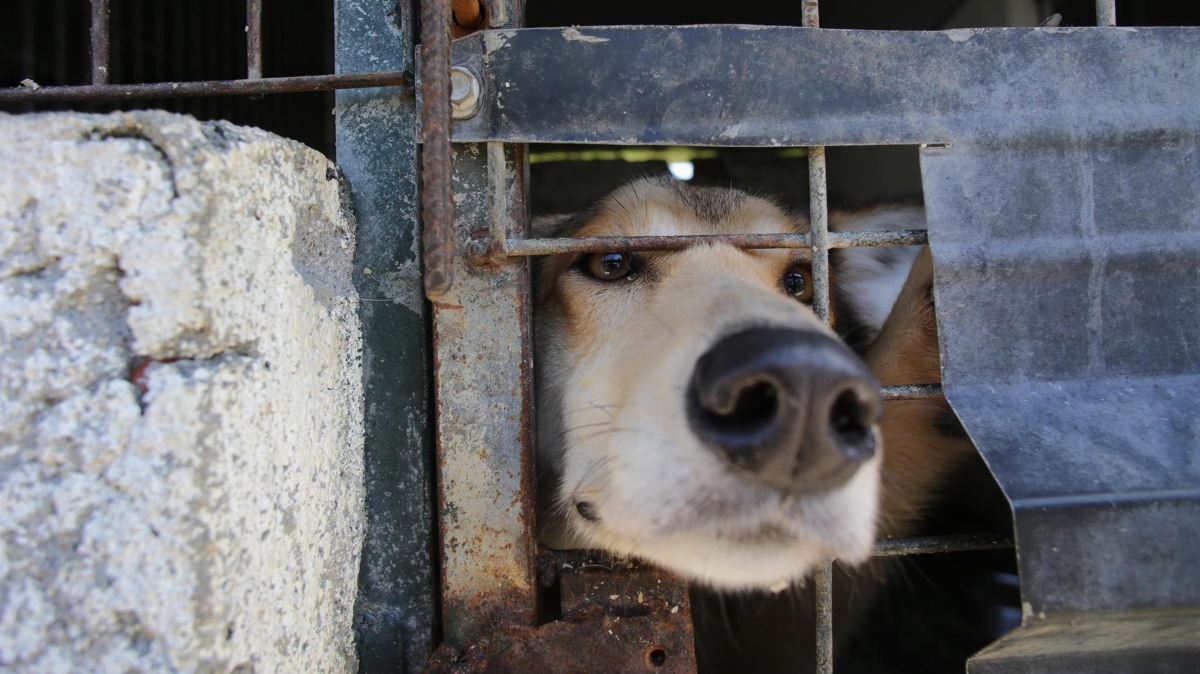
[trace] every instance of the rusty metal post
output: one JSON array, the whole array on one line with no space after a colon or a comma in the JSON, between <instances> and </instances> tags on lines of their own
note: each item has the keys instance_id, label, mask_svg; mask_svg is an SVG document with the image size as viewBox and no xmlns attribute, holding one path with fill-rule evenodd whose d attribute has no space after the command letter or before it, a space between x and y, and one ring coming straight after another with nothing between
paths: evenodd
<instances>
[{"instance_id":1,"label":"rusty metal post","mask_svg":"<svg viewBox=\"0 0 1200 674\"><path fill-rule=\"evenodd\" d=\"M91 0L91 81L93 85L101 85L108 84L110 79L110 13L109 0Z\"/></svg>"},{"instance_id":2,"label":"rusty metal post","mask_svg":"<svg viewBox=\"0 0 1200 674\"><path fill-rule=\"evenodd\" d=\"M523 144L457 145L453 165L453 193L459 195L452 224L443 234L429 229L438 222L426 220L426 290L433 303L434 362L443 630L445 641L465 647L497 629L537 626L536 533L534 518L533 381L530 259L501 257L498 264L481 268L464 254L454 255L449 241L480 239L491 229L493 241L527 236L526 158ZM515 0L489 5L488 16L521 17ZM426 108L434 95L447 104L446 115L434 121L449 123L449 88L433 90L423 82ZM442 1L441 23L437 38L444 39L449 20L448 2ZM450 168L449 145L446 154L425 168ZM449 211L450 189L435 194ZM437 67L439 75L449 71L449 63ZM431 136L426 116L425 137Z\"/></svg>"},{"instance_id":3,"label":"rusty metal post","mask_svg":"<svg viewBox=\"0 0 1200 674\"><path fill-rule=\"evenodd\" d=\"M530 269L528 258L515 258L497 268L481 268L462 255L453 257L454 286L433 305L435 403L437 410L438 491L441 544L443 633L445 640L460 647L470 644L497 626L536 625L536 534L534 523L533 391L532 386ZM466 240L493 216L511 223L515 235L524 235L527 225L522 146L508 145L499 171L489 171L485 153L476 147L460 150L455 169L455 188L460 197L453 235Z\"/></svg>"},{"instance_id":4,"label":"rusty metal post","mask_svg":"<svg viewBox=\"0 0 1200 674\"><path fill-rule=\"evenodd\" d=\"M262 45L262 0L247 0L247 15L246 24L247 46L247 79L259 79L263 77L262 60L263 56Z\"/></svg>"},{"instance_id":5,"label":"rusty metal post","mask_svg":"<svg viewBox=\"0 0 1200 674\"><path fill-rule=\"evenodd\" d=\"M424 269L424 285L426 296L433 301L443 298L452 286L454 255L453 227L454 209L451 176L453 168L450 140L451 109L450 98L450 0L421 0L421 83L423 99L421 114L422 241Z\"/></svg>"}]
</instances>

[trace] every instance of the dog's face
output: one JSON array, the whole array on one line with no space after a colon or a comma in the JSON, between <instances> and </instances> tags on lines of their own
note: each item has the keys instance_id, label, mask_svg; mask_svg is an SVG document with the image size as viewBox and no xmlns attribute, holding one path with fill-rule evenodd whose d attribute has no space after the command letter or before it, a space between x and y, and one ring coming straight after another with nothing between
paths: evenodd
<instances>
[{"instance_id":1,"label":"dog's face","mask_svg":"<svg viewBox=\"0 0 1200 674\"><path fill-rule=\"evenodd\" d=\"M800 579L827 555L854 563L868 555L873 540L879 477L878 386L866 368L812 312L809 255L805 250L742 250L726 245L702 245L675 252L562 255L543 260L538 268L536 324L539 432L543 541L557 547L596 547L644 558L696 580L727 589L767 588ZM692 187L664 180L643 180L619 190L590 212L539 224L574 237L800 232L808 227L766 201L731 190Z\"/></svg>"}]
</instances>

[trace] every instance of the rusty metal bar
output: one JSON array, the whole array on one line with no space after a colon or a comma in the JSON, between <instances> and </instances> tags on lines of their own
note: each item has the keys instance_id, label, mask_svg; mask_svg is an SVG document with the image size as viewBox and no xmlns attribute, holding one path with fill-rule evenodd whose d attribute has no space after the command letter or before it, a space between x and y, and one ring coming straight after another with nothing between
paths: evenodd
<instances>
[{"instance_id":1,"label":"rusty metal bar","mask_svg":"<svg viewBox=\"0 0 1200 674\"><path fill-rule=\"evenodd\" d=\"M813 246L811 234L754 234L569 238L508 239L506 254L510 256L552 255L566 253L653 251L681 250L695 245L723 244L749 249L782 248L790 249L807 248ZM863 247L911 245L923 245L928 242L926 230L893 230L889 231L828 232L828 249Z\"/></svg>"},{"instance_id":2,"label":"rusty metal bar","mask_svg":"<svg viewBox=\"0 0 1200 674\"><path fill-rule=\"evenodd\" d=\"M292 93L401 86L412 86L412 74L406 71L338 74L240 80L177 82L125 85L94 85L41 87L35 90L26 88L0 89L0 102L109 101L187 97Z\"/></svg>"},{"instance_id":3,"label":"rusty metal bar","mask_svg":"<svg viewBox=\"0 0 1200 674\"><path fill-rule=\"evenodd\" d=\"M452 15L454 23L460 28L470 30L482 27L484 16L483 10L481 6L481 0L453 0L452 7Z\"/></svg>"},{"instance_id":4,"label":"rusty metal bar","mask_svg":"<svg viewBox=\"0 0 1200 674\"><path fill-rule=\"evenodd\" d=\"M1116 26L1117 21L1116 16L1116 5L1115 0L1096 0L1097 25L1101 27L1109 27Z\"/></svg>"},{"instance_id":5,"label":"rusty metal bar","mask_svg":"<svg viewBox=\"0 0 1200 674\"><path fill-rule=\"evenodd\" d=\"M831 674L833 670L833 629L832 602L833 586L832 559L822 563L815 573L815 600L814 604L816 631L816 650L817 670L818 674Z\"/></svg>"},{"instance_id":6,"label":"rusty metal bar","mask_svg":"<svg viewBox=\"0 0 1200 674\"><path fill-rule=\"evenodd\" d=\"M885 540L877 541L872 552L872 556L894 556L962 552L984 550L1009 549L1013 547L1013 543L1009 535L997 533L980 533L972 534L936 536Z\"/></svg>"},{"instance_id":7,"label":"rusty metal bar","mask_svg":"<svg viewBox=\"0 0 1200 674\"><path fill-rule=\"evenodd\" d=\"M507 254L508 230L508 203L506 185L501 180L494 191L489 192L489 219L487 253L497 259L503 259ZM506 169L504 149L503 143L492 142L487 144L487 163L489 176L503 176Z\"/></svg>"},{"instance_id":8,"label":"rusty metal bar","mask_svg":"<svg viewBox=\"0 0 1200 674\"><path fill-rule=\"evenodd\" d=\"M262 37L262 0L247 0L247 15L246 24L247 46L247 79L261 79L263 74L262 64L263 60Z\"/></svg>"},{"instance_id":9,"label":"rusty metal bar","mask_svg":"<svg viewBox=\"0 0 1200 674\"><path fill-rule=\"evenodd\" d=\"M916 385L899 385L885 386L881 387L881 393L885 401L896 400L905 400L926 399L944 396L941 384L918 384Z\"/></svg>"},{"instance_id":10,"label":"rusty metal bar","mask_svg":"<svg viewBox=\"0 0 1200 674\"><path fill-rule=\"evenodd\" d=\"M110 73L110 14L109 0L91 0L91 27L90 31L91 45L91 81L93 85L104 85L109 83Z\"/></svg>"},{"instance_id":11,"label":"rusty metal bar","mask_svg":"<svg viewBox=\"0 0 1200 674\"><path fill-rule=\"evenodd\" d=\"M450 142L451 109L450 102L450 8L447 0L421 0L421 84L423 99L421 114L422 129L421 180L423 266L425 294L431 300L441 299L453 285L453 197L451 180L453 164Z\"/></svg>"}]
</instances>

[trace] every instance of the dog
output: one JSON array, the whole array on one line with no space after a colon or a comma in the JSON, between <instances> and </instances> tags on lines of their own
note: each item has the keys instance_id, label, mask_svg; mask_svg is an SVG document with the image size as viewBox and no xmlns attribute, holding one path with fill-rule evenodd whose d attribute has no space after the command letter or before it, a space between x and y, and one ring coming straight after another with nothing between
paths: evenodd
<instances>
[{"instance_id":1,"label":"dog","mask_svg":"<svg viewBox=\"0 0 1200 674\"><path fill-rule=\"evenodd\" d=\"M936 368L914 368L867 349L866 362L813 313L809 250L743 250L716 243L672 252L565 254L542 259L536 268L535 315L541 541L553 548L589 547L642 558L710 588L735 591L780 588L801 581L817 564L831 557L853 565L867 560L877 533L890 534L921 509L923 489L940 474L906 451L885 452L879 382L912 375L921 383L937 380ZM538 236L610 236L806 232L808 223L763 199L730 189L693 186L668 179L644 179L625 186L582 213L540 219L535 225ZM880 294L855 304L870 274L866 264L852 257L839 270L854 282L836 291L835 316L842 306L861 334L895 349L909 348L903 337L888 337ZM910 401L888 416L927 421L926 401ZM897 496L880 509L881 466L891 461L897 469L882 480ZM859 217L846 226L867 226L884 220Z\"/></svg>"}]
</instances>

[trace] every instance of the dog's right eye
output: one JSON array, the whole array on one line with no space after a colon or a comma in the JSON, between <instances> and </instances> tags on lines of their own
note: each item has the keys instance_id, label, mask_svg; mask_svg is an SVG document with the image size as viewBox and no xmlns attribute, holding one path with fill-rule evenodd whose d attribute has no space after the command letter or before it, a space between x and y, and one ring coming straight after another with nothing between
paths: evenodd
<instances>
[{"instance_id":1,"label":"dog's right eye","mask_svg":"<svg viewBox=\"0 0 1200 674\"><path fill-rule=\"evenodd\" d=\"M592 254L587 261L587 269L597 279L608 281L618 280L628 274L632 265L632 256L627 253L609 253Z\"/></svg>"}]
</instances>

